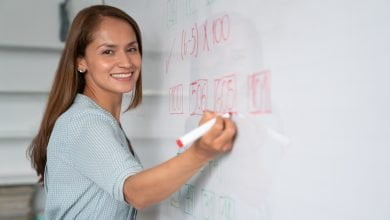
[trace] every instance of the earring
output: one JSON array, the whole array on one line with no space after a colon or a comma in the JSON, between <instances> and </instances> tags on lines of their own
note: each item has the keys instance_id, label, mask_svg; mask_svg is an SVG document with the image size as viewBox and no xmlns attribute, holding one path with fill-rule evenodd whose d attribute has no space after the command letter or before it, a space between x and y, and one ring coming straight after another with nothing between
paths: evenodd
<instances>
[{"instance_id":1,"label":"earring","mask_svg":"<svg viewBox=\"0 0 390 220\"><path fill-rule=\"evenodd\" d=\"M84 69L78 69L78 72L81 73L85 73L87 71Z\"/></svg>"}]
</instances>

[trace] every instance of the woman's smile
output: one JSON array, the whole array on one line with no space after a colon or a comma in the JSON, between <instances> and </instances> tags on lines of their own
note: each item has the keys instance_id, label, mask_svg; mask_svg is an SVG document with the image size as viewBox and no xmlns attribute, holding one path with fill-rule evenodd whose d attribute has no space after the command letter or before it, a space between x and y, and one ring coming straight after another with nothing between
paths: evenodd
<instances>
[{"instance_id":1,"label":"woman's smile","mask_svg":"<svg viewBox=\"0 0 390 220\"><path fill-rule=\"evenodd\" d=\"M132 77L133 73L134 72L129 72L125 73L114 73L110 74L110 76L118 80L123 81L130 81Z\"/></svg>"}]
</instances>

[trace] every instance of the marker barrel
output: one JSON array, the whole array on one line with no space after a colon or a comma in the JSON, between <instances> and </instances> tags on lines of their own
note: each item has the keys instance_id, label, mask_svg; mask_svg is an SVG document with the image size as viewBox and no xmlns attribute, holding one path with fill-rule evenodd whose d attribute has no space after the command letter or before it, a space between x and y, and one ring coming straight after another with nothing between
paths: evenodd
<instances>
[{"instance_id":1,"label":"marker barrel","mask_svg":"<svg viewBox=\"0 0 390 220\"><path fill-rule=\"evenodd\" d=\"M200 126L194 129L185 135L178 139L177 140L176 142L179 147L182 147L188 144L193 142L202 136L210 130L212 126L216 123L216 118L214 118L206 122ZM230 117L230 113L225 113L225 114L221 116L224 118L228 118Z\"/></svg>"}]
</instances>

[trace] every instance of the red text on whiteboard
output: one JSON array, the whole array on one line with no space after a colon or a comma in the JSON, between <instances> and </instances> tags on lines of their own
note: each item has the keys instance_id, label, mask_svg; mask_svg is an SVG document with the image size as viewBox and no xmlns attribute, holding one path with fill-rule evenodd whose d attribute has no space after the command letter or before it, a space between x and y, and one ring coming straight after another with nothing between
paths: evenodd
<instances>
[{"instance_id":1,"label":"red text on whiteboard","mask_svg":"<svg viewBox=\"0 0 390 220\"><path fill-rule=\"evenodd\" d=\"M249 103L249 112L253 114L263 114L272 113L271 102L271 91L270 86L271 76L270 71L266 70L252 74L248 76L248 89L249 95L248 99Z\"/></svg>"},{"instance_id":2,"label":"red text on whiteboard","mask_svg":"<svg viewBox=\"0 0 390 220\"><path fill-rule=\"evenodd\" d=\"M190 29L186 29L182 31L181 35L181 39L180 52L182 60L188 57L198 57L201 52L206 52L208 51L217 45L222 43L228 40L230 35L230 18L228 14L224 14L215 18L206 20L201 24L195 23Z\"/></svg>"},{"instance_id":3,"label":"red text on whiteboard","mask_svg":"<svg viewBox=\"0 0 390 220\"><path fill-rule=\"evenodd\" d=\"M184 113L183 108L183 85L181 84L177 84L179 85L174 86L169 89L169 113L172 114L182 114Z\"/></svg>"},{"instance_id":4,"label":"red text on whiteboard","mask_svg":"<svg viewBox=\"0 0 390 220\"><path fill-rule=\"evenodd\" d=\"M190 100L189 104L190 114L193 115L201 115L206 108L207 108L208 88L208 80L206 79L201 79L196 81L195 81L190 84Z\"/></svg>"},{"instance_id":5,"label":"red text on whiteboard","mask_svg":"<svg viewBox=\"0 0 390 220\"><path fill-rule=\"evenodd\" d=\"M236 111L236 98L237 90L236 81L236 77L235 73L230 75L224 76L220 78L215 79L214 84L214 109L216 112L223 113L230 112L235 113Z\"/></svg>"}]
</instances>

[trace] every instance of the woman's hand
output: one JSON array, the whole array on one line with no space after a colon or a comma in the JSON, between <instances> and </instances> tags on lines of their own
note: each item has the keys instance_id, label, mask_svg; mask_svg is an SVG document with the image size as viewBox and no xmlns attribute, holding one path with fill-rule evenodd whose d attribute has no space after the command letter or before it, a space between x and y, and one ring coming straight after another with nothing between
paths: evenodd
<instances>
[{"instance_id":1,"label":"woman's hand","mask_svg":"<svg viewBox=\"0 0 390 220\"><path fill-rule=\"evenodd\" d=\"M228 118L223 118L215 113L209 111L205 111L199 123L202 124L215 117L216 117L216 122L210 130L192 145L200 157L207 159L211 159L218 155L231 150L233 145L234 140L236 133L236 127L232 120Z\"/></svg>"}]
</instances>

